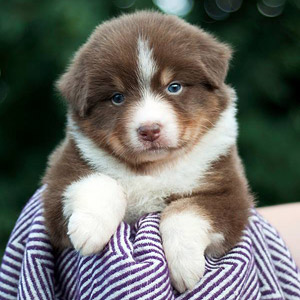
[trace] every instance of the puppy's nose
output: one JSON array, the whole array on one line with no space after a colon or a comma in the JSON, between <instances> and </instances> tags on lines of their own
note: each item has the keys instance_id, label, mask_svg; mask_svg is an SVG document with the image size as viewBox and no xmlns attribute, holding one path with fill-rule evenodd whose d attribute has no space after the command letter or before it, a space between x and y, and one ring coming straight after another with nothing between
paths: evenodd
<instances>
[{"instance_id":1,"label":"puppy's nose","mask_svg":"<svg viewBox=\"0 0 300 300\"><path fill-rule=\"evenodd\" d=\"M159 138L160 134L160 125L156 123L153 124L140 126L137 130L139 135L144 141L148 141L152 142Z\"/></svg>"}]
</instances>

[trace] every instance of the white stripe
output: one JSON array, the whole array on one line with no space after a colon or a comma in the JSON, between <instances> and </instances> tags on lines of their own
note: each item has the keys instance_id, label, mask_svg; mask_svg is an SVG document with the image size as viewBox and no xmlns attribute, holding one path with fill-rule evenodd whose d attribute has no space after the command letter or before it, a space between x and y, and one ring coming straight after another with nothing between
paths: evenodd
<instances>
[{"instance_id":1,"label":"white stripe","mask_svg":"<svg viewBox=\"0 0 300 300\"><path fill-rule=\"evenodd\" d=\"M17 299L13 296L8 294L1 291L0 292L0 296L4 297L1 299L10 300L15 300Z\"/></svg>"},{"instance_id":2,"label":"white stripe","mask_svg":"<svg viewBox=\"0 0 300 300\"><path fill-rule=\"evenodd\" d=\"M8 290L16 292L15 291L14 287L13 287L10 285L1 281L1 287L2 287ZM9 277L2 273L1 276L1 280L2 278L8 281L14 286L17 281L13 279L15 281L12 281L12 278Z\"/></svg>"},{"instance_id":3,"label":"white stripe","mask_svg":"<svg viewBox=\"0 0 300 300\"><path fill-rule=\"evenodd\" d=\"M127 272L131 273L130 274L130 278L127 277L122 280L119 280L113 284L107 286L105 290L103 291L102 295L105 294L109 293L110 290L116 287L125 283L129 280L133 280L143 274L147 273L155 268L161 264L161 261L149 260L149 261L141 263L134 265L129 268L125 268L120 272L112 274L109 278L109 281L111 281L117 277ZM121 265L125 265L129 262L123 261L118 264L114 265L113 269L117 268ZM142 280L138 281L137 284L141 284L145 281L148 281L150 277L145 276ZM95 293L99 291L103 286L99 286L92 291ZM143 269L137 272L137 270L142 268L140 267L144 265ZM132 288L135 284L131 284L128 288ZM156 276L156 273L153 272L153 276ZM149 262L151 262L150 266ZM107 282L107 280L103 283Z\"/></svg>"},{"instance_id":4,"label":"white stripe","mask_svg":"<svg viewBox=\"0 0 300 300\"><path fill-rule=\"evenodd\" d=\"M18 262L7 256L6 255L4 261L6 261L13 265L19 269L21 269L22 263Z\"/></svg>"},{"instance_id":5,"label":"white stripe","mask_svg":"<svg viewBox=\"0 0 300 300\"><path fill-rule=\"evenodd\" d=\"M146 284L144 289L142 292L145 292L143 291L148 290L147 294L146 294L142 297L136 297L136 299L152 299L153 294L156 294L158 291L158 289L154 289L153 291L149 290L154 286L159 286L159 290L162 290L168 282L168 276L166 272L160 277L159 277L155 280L150 280L158 273L164 270L163 266L162 268L156 271L155 274L153 271L153 276L149 275L151 276L144 278L144 282L150 282L150 284ZM114 294L114 297L116 297L120 294L129 289L132 289L137 285L141 284L142 281L139 281L127 287ZM142 291L138 290L130 293L130 298L135 299L134 297L139 295L141 292ZM161 283L163 282L164 284Z\"/></svg>"},{"instance_id":6,"label":"white stripe","mask_svg":"<svg viewBox=\"0 0 300 300\"><path fill-rule=\"evenodd\" d=\"M275 275L271 273L273 270L273 268L271 264L272 260L268 251L266 251L266 248L261 248L260 243L264 246L265 246L265 241L261 238L262 236L258 228L257 233L258 239L253 235L255 234L252 235L253 243L258 249L258 253L256 253L253 247L254 253L254 255L255 259L260 266L265 266L263 269L263 273L262 275L258 268L257 272L260 279L263 283L263 286L261 287L261 291L265 291L269 289L270 287L265 278L267 277L267 278L270 283L275 285L276 289L276 296L279 297L281 291L280 286L279 286L274 278ZM268 298L268 295L264 297ZM259 238L260 244L258 241ZM260 256L262 256L262 260L261 258ZM255 228L252 229L255 230Z\"/></svg>"},{"instance_id":7,"label":"white stripe","mask_svg":"<svg viewBox=\"0 0 300 300\"><path fill-rule=\"evenodd\" d=\"M24 260L28 261L29 265L26 267L26 271L27 279L29 279L30 277L30 283L31 281L31 276L35 277L34 278L34 281L40 294L41 294L42 298L47 300L47 298L45 294L46 291L44 291L41 284L41 280L43 280L45 284L44 276L43 272L37 272L39 271L35 267L33 272L28 273L28 270L30 270L32 266L37 266L41 263L38 260L29 253L28 252ZM38 295L32 281L32 290L31 288L32 293ZM35 260L35 264L34 262Z\"/></svg>"},{"instance_id":8,"label":"white stripe","mask_svg":"<svg viewBox=\"0 0 300 300\"><path fill-rule=\"evenodd\" d=\"M21 260L23 259L23 255L19 253L20 252L13 249L9 245L7 250L6 250L9 254L21 259ZM14 246L13 247L18 249L20 250L19 247L17 247L18 246L21 244L18 243L16 247L15 243L14 245L14 243L10 244ZM22 248L21 250L24 252L24 251ZM5 255L5 259L7 258Z\"/></svg>"},{"instance_id":9,"label":"white stripe","mask_svg":"<svg viewBox=\"0 0 300 300\"><path fill-rule=\"evenodd\" d=\"M236 266L229 266L232 268L231 271L230 275L223 280L218 286L218 291L222 291L222 293L218 296L217 300L219 297L221 300L225 293L226 294L230 293L231 292L227 290L229 289L229 290L233 289L236 290L236 285L228 285L228 284L236 274L239 274L239 277L243 277L245 273L247 270L248 269L244 267L245 265L238 260L235 260L233 259L228 261L232 263L238 265ZM208 298L212 297L213 294L217 292L216 291L214 288L207 296ZM235 293L230 294L232 295L227 295L228 298L225 299L229 299L233 297L237 297ZM223 287L227 285L228 287L228 289L223 290ZM236 257L241 257L240 255L236 255ZM210 285L211 287L211 282L207 285ZM242 284L238 287L241 288Z\"/></svg>"},{"instance_id":10,"label":"white stripe","mask_svg":"<svg viewBox=\"0 0 300 300\"><path fill-rule=\"evenodd\" d=\"M137 277L138 277L144 273L148 273L151 272L151 275L148 275L138 281L129 285L114 293L113 295L115 298L119 295L124 292L135 288L135 287L144 283L148 283L144 285L146 286L151 286L154 284L158 284L158 282L163 278L161 277L157 278L156 280L151 283L153 284L147 284L152 281L153 278L157 276L157 274L165 268L166 267L162 266L157 270L154 272L155 271L151 271L162 263L160 262L157 263L151 260L149 260L143 264L145 264L145 267L150 266L144 269L137 273L133 273L130 278L130 280L132 280ZM116 282L115 284L109 286L103 293L104 294L109 294L109 291L115 287L117 287L127 281L128 281L128 278L125 278L124 280ZM123 270L124 273L130 269L128 269ZM118 276L121 274L117 273L119 274L113 274ZM109 278L112 279L112 277L116 277L117 276L113 276ZM166 275L165 273L163 277L167 276ZM149 261L151 264L149 266ZM140 269L141 265L139 265ZM132 295L131 293L130 296Z\"/></svg>"},{"instance_id":11,"label":"white stripe","mask_svg":"<svg viewBox=\"0 0 300 300\"><path fill-rule=\"evenodd\" d=\"M140 84L146 88L150 87L151 80L157 69L156 65L153 58L152 51L149 46L149 42L141 37L139 37L138 40L138 64L139 78Z\"/></svg>"},{"instance_id":12,"label":"white stripe","mask_svg":"<svg viewBox=\"0 0 300 300\"><path fill-rule=\"evenodd\" d=\"M243 292L246 294L244 294L242 299L247 300L248 300L250 296L249 294L254 285L258 286L258 282L257 273L256 274L257 269L255 265L256 264L253 264L251 270L251 271L247 279L247 283L246 282L243 286ZM250 281L250 285L247 286L247 284L249 284ZM247 288L247 290L244 289Z\"/></svg>"},{"instance_id":13,"label":"white stripe","mask_svg":"<svg viewBox=\"0 0 300 300\"><path fill-rule=\"evenodd\" d=\"M162 299L161 300L171 299L173 300L174 298L174 297L171 285L169 280L168 279L165 283L165 284L161 286L161 291L165 286L166 285L168 285L168 287L164 292L159 295L158 295L156 299L158 300Z\"/></svg>"}]
</instances>

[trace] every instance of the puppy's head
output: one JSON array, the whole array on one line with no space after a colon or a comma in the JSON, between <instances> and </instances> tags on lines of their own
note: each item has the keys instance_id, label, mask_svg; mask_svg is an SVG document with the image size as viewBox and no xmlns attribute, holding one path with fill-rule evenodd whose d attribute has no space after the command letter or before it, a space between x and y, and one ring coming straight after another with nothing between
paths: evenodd
<instances>
[{"instance_id":1,"label":"puppy's head","mask_svg":"<svg viewBox=\"0 0 300 300\"><path fill-rule=\"evenodd\" d=\"M58 81L57 87L67 101L73 119L84 134L94 141L96 145L107 150L114 155L134 165L164 160L190 150L200 139L202 135L214 125L220 114L226 107L229 101L224 83L231 52L227 46L218 42L210 35L176 17L150 12L140 12L117 18L98 26L85 44L80 48L66 72Z\"/></svg>"}]
</instances>

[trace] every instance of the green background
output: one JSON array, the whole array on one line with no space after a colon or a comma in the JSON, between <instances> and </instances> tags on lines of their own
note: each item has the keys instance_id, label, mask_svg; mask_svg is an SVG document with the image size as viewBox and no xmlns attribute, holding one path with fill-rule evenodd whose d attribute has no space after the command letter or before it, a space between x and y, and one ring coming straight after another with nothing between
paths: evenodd
<instances>
[{"instance_id":1,"label":"green background","mask_svg":"<svg viewBox=\"0 0 300 300\"><path fill-rule=\"evenodd\" d=\"M0 245L0 258L10 233L23 206L39 185L46 165L47 157L64 135L65 106L54 90L52 82L62 73L74 51L83 43L97 24L121 13L147 8L159 9L149 0L137 0L128 8L119 8L134 1L51 0L47 1L18 0L14 1L0 0ZM246 167L247 176L260 206L299 201L300 191L300 108L299 104L300 72L300 1L286 1L282 14L276 17L267 17L259 12L256 1L244 1L240 9L233 13L220 15L222 20L215 20L208 16L204 7L204 1L195 0L192 10L185 19L206 29L233 46L235 53L227 81L236 88L239 99L239 150Z\"/></svg>"}]
</instances>

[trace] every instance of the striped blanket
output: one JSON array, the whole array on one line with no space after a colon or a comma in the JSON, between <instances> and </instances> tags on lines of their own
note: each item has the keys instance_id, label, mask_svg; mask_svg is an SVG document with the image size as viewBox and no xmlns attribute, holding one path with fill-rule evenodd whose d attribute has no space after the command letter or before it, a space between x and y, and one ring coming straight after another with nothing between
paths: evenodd
<instances>
[{"instance_id":1,"label":"striped blanket","mask_svg":"<svg viewBox=\"0 0 300 300\"><path fill-rule=\"evenodd\" d=\"M193 290L180 294L171 287L166 261L159 232L159 217L156 213L148 215L139 220L135 226L130 226L125 223L120 224L118 230L102 253L87 257L82 257L74 250L68 249L58 255L54 254L44 227L41 202L42 187L30 200L22 212L12 233L4 255L0 271L0 299L26 299L30 300L55 299L171 299L243 299L247 300L256 299L300 299L300 279L299 272L284 243L272 227L254 211L251 217L249 226L245 231L241 242L224 257L218 259L206 258L206 270L203 278Z\"/></svg>"}]
</instances>

